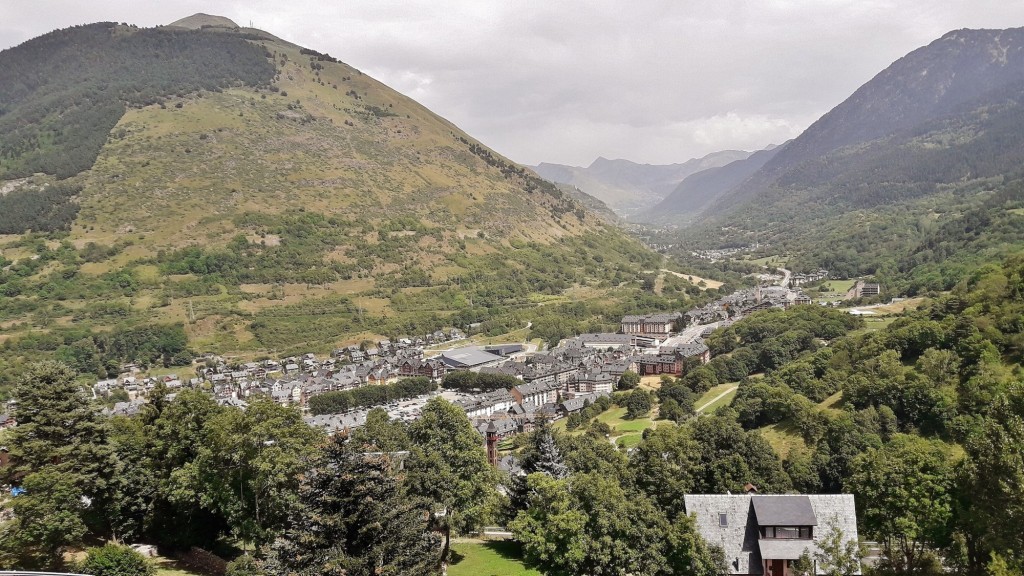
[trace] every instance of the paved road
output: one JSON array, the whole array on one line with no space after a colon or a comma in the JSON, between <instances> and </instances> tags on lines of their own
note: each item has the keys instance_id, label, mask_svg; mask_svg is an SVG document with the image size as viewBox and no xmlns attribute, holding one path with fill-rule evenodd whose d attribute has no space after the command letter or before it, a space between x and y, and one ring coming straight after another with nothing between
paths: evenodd
<instances>
[{"instance_id":1,"label":"paved road","mask_svg":"<svg viewBox=\"0 0 1024 576\"><path fill-rule=\"evenodd\" d=\"M783 273L783 279L780 284L780 286L789 287L791 275L791 271L780 267L776 269Z\"/></svg>"},{"instance_id":2,"label":"paved road","mask_svg":"<svg viewBox=\"0 0 1024 576\"><path fill-rule=\"evenodd\" d=\"M700 413L707 407L712 405L719 400L737 389L738 385L729 388L714 398L695 410L696 413Z\"/></svg>"}]
</instances>

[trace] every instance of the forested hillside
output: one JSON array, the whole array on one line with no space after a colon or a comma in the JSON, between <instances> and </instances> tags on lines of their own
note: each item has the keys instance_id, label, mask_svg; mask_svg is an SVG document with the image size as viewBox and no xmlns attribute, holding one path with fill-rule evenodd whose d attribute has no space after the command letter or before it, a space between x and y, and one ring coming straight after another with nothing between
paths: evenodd
<instances>
[{"instance_id":1,"label":"forested hillside","mask_svg":"<svg viewBox=\"0 0 1024 576\"><path fill-rule=\"evenodd\" d=\"M790 255L799 270L826 268L836 277L875 275L897 293L948 289L977 264L998 260L1024 245L1018 234L1024 142L1024 108L1019 97L1024 81L1024 29L1003 30L960 30L949 34L895 62L791 142L753 176L731 190L705 212L705 219L686 230L656 236L658 243L710 248L759 244L771 253Z\"/></svg>"},{"instance_id":2,"label":"forested hillside","mask_svg":"<svg viewBox=\"0 0 1024 576\"><path fill-rule=\"evenodd\" d=\"M91 167L113 128L129 106L163 105L169 98L201 90L218 91L233 85L268 86L275 73L262 48L237 35L211 34L165 29L135 29L108 22L86 25L53 32L0 52L0 180L27 176L40 172L67 178Z\"/></svg>"}]
</instances>

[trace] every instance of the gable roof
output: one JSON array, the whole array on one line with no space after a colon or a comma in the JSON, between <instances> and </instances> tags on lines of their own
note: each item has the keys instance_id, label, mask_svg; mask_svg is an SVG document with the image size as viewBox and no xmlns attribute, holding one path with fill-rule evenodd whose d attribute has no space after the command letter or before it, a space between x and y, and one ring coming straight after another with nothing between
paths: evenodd
<instances>
[{"instance_id":1,"label":"gable roof","mask_svg":"<svg viewBox=\"0 0 1024 576\"><path fill-rule=\"evenodd\" d=\"M817 526L817 521L808 496L802 495L764 495L751 498L758 526Z\"/></svg>"},{"instance_id":2,"label":"gable roof","mask_svg":"<svg viewBox=\"0 0 1024 576\"><path fill-rule=\"evenodd\" d=\"M761 561L763 556L781 559L795 559L806 549L812 555L819 550L818 545L834 524L841 530L846 541L858 542L854 496L850 494L803 495L684 495L685 512L695 517L697 529L708 544L720 546L724 552L731 574L762 574ZM813 540L759 540L759 525L808 525L808 504L815 527ZM720 514L726 514L726 526L720 524ZM819 566L818 573L822 573L823 567Z\"/></svg>"}]
</instances>

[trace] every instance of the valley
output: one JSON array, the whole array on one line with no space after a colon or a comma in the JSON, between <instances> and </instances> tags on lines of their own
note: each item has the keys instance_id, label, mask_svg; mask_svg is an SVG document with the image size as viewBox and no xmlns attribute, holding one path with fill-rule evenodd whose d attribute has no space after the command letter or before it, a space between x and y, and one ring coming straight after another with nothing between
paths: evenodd
<instances>
[{"instance_id":1,"label":"valley","mask_svg":"<svg viewBox=\"0 0 1024 576\"><path fill-rule=\"evenodd\" d=\"M0 567L121 576L188 573L209 576L440 574L711 576L741 575L1004 576L1024 569L1024 232L1024 29L954 29L894 61L793 138L656 164L598 157L590 165L515 162L415 99L434 79L377 68L407 89L405 94L337 57L220 16L198 14L153 28L105 21L52 31L0 52ZM626 116L600 137L652 121L630 95ZM542 50L574 41L557 33ZM691 126L666 113L665 126ZM698 130L704 148L719 140Z\"/></svg>"}]
</instances>

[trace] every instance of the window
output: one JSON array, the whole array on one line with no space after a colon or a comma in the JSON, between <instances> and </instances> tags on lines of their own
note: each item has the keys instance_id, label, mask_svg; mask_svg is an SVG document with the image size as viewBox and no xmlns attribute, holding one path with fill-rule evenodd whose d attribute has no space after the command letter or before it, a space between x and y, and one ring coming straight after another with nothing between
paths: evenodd
<instances>
[{"instance_id":1,"label":"window","mask_svg":"<svg viewBox=\"0 0 1024 576\"><path fill-rule=\"evenodd\" d=\"M720 527L727 527L728 525L728 517L727 513L719 513L719 523Z\"/></svg>"},{"instance_id":2,"label":"window","mask_svg":"<svg viewBox=\"0 0 1024 576\"><path fill-rule=\"evenodd\" d=\"M813 535L811 527L801 527L799 530L799 538L804 539L811 539Z\"/></svg>"},{"instance_id":3,"label":"window","mask_svg":"<svg viewBox=\"0 0 1024 576\"><path fill-rule=\"evenodd\" d=\"M775 537L785 539L793 539L799 537L799 532L797 528L793 527L776 527L775 532L776 533Z\"/></svg>"}]
</instances>

